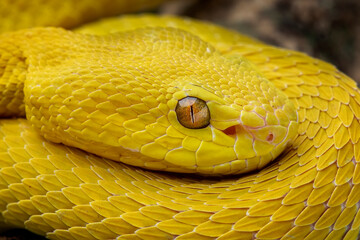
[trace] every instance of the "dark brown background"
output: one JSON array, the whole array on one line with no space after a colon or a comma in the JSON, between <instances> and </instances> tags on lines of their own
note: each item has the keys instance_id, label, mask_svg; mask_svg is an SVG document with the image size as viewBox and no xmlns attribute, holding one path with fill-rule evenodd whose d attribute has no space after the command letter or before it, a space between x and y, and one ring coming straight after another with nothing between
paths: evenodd
<instances>
[{"instance_id":1,"label":"dark brown background","mask_svg":"<svg viewBox=\"0 0 360 240\"><path fill-rule=\"evenodd\" d=\"M213 22L239 31L262 40L270 44L305 52L312 56L328 61L335 65L341 70L360 83L360 0L182 0L167 3L154 12L161 13L181 15L192 17ZM0 235L0 240L38 239L42 238L17 230L8 232Z\"/></svg>"},{"instance_id":2,"label":"dark brown background","mask_svg":"<svg viewBox=\"0 0 360 240\"><path fill-rule=\"evenodd\" d=\"M360 0L189 0L185 1L170 2L164 5L159 11L161 13L167 13L188 16L213 22L220 24L257 38L267 43L308 53L310 55L328 61L335 65L341 70L353 78L360 82Z\"/></svg>"}]
</instances>

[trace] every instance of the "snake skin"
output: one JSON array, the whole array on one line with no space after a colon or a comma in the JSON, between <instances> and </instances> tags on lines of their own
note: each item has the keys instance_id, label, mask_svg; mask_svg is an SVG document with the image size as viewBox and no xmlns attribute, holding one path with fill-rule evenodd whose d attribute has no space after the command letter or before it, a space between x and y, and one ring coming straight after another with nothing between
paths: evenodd
<instances>
[{"instance_id":1,"label":"snake skin","mask_svg":"<svg viewBox=\"0 0 360 240\"><path fill-rule=\"evenodd\" d=\"M64 30L52 29L38 29L5 35L0 41L0 81L1 91L4 96L15 96L14 101L7 97L3 102L2 114L6 116L11 109L15 115L24 115L24 109L29 114L28 119L4 119L0 121L0 204L1 220L9 225L24 228L52 239L255 239L358 239L360 226L359 202L360 198L360 123L360 94L355 82L331 65L297 52L273 47L210 24L170 17L143 16L131 17L109 20L78 30L82 32L94 31L98 34L105 34L116 29L129 30L143 26L160 27L170 26L182 29L197 36L214 47L215 51L229 59L244 58L254 70L259 72L288 97L297 111L298 128L296 137L284 151L271 165L247 175L218 177L213 178L181 174L150 171L102 158L72 147L50 142L44 138L56 139L39 122L47 123L51 117L45 118L32 108L23 104L21 87L29 69L36 69L36 59L40 64L44 55L40 51L34 61L24 61L24 55L11 45L10 36L29 38L42 32L55 33L71 39L81 36ZM81 67L88 78L95 76L89 68L82 68L87 62L74 62L69 66L67 78L71 79L72 67ZM33 106L42 102L42 98L31 99L31 95L27 95L25 83L25 97ZM54 51L57 42L49 36L52 45L42 46L45 50ZM29 89L35 92L52 91L51 87ZM82 107L93 107L92 103L84 101ZM108 38L86 36L95 41ZM47 62L54 65L68 58ZM44 116L53 110L47 105ZM72 109L57 107L70 114ZM41 71L45 79L51 72ZM99 98L100 92L87 98ZM70 91L64 87L57 94ZM141 89L133 88L134 92L141 94ZM101 117L95 116L98 121L101 127ZM112 91L104 86L101 91ZM94 88L89 80L88 88ZM40 129L35 131L31 123ZM90 142L87 148L93 148ZM113 131L118 130L111 125ZM65 56L59 51L59 56Z\"/></svg>"}]
</instances>

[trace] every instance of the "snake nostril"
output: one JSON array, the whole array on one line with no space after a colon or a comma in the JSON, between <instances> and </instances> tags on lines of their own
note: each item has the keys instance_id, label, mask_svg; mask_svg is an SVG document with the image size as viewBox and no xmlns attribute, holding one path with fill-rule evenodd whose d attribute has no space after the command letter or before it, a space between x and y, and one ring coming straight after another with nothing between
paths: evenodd
<instances>
[{"instance_id":1,"label":"snake nostril","mask_svg":"<svg viewBox=\"0 0 360 240\"><path fill-rule=\"evenodd\" d=\"M222 131L227 135L235 135L236 133L236 126L232 126L223 130Z\"/></svg>"},{"instance_id":2,"label":"snake nostril","mask_svg":"<svg viewBox=\"0 0 360 240\"><path fill-rule=\"evenodd\" d=\"M274 137L273 133L271 133L267 136L266 140L270 142L274 139Z\"/></svg>"}]
</instances>

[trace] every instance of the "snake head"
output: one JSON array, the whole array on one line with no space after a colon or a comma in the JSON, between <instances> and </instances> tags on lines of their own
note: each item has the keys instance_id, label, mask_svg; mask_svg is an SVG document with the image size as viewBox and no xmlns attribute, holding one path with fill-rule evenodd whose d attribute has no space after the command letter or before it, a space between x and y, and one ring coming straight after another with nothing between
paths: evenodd
<instances>
[{"instance_id":1,"label":"snake head","mask_svg":"<svg viewBox=\"0 0 360 240\"><path fill-rule=\"evenodd\" d=\"M51 141L64 143L110 159L145 168L166 171L220 175L242 173L261 168L273 160L282 152L297 133L297 113L293 103L258 71L249 61L240 56L226 57L209 44L194 35L181 30L169 28L146 28L128 32L98 37L67 32L56 29L39 30L35 33L26 35L32 37L34 45L25 52L29 66L25 87L26 116L45 138Z\"/></svg>"},{"instance_id":2,"label":"snake head","mask_svg":"<svg viewBox=\"0 0 360 240\"><path fill-rule=\"evenodd\" d=\"M225 79L210 83L205 80L206 85L196 81L189 83L190 79L185 80L186 84L178 83L177 87L167 90L173 93L172 99L168 100L169 111L168 116L172 132L178 132L172 137L182 137L182 145L168 152L165 158L169 162L185 167L192 167L196 166L196 170L204 174L244 173L261 168L273 160L285 149L289 142L296 136L298 127L296 110L292 102L272 84L264 78L243 59L244 63L240 67L238 74L243 76L234 80L229 80L225 86L220 83L227 80Z\"/></svg>"}]
</instances>

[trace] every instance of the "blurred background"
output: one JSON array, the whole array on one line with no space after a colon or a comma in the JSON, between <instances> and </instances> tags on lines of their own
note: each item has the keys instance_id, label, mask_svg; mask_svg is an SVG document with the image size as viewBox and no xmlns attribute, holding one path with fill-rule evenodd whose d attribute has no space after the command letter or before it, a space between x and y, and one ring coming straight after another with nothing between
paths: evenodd
<instances>
[{"instance_id":1,"label":"blurred background","mask_svg":"<svg viewBox=\"0 0 360 240\"><path fill-rule=\"evenodd\" d=\"M355 80L360 83L360 0L187 0L185 1L171 1L163 5L158 11L160 13L182 15L213 22L236 30L259 39L267 43L278 46L304 52L310 55L332 63Z\"/></svg>"}]
</instances>

